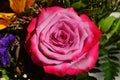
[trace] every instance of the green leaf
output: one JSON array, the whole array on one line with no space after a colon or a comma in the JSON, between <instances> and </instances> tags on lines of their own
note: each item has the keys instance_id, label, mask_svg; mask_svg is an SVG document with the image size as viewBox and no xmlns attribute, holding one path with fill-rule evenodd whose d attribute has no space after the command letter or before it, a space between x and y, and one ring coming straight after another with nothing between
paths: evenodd
<instances>
[{"instance_id":1,"label":"green leaf","mask_svg":"<svg viewBox=\"0 0 120 80\"><path fill-rule=\"evenodd\" d=\"M106 34L104 33L101 38L100 40L100 44L103 45L108 42L108 40Z\"/></svg>"},{"instance_id":2,"label":"green leaf","mask_svg":"<svg viewBox=\"0 0 120 80\"><path fill-rule=\"evenodd\" d=\"M6 70L2 70L2 74L5 75L6 74Z\"/></svg>"},{"instance_id":3,"label":"green leaf","mask_svg":"<svg viewBox=\"0 0 120 80\"><path fill-rule=\"evenodd\" d=\"M102 38L100 39L100 43L101 45L105 45L106 43L108 43L111 38L116 33L116 34L119 34L119 27L120 27L120 19L116 21L115 21L116 24L113 25L111 30L110 30L110 32L107 33L105 33L102 35ZM117 38L113 39L114 40L117 39ZM119 39L119 38L118 38ZM110 43L109 44L110 44Z\"/></svg>"},{"instance_id":4,"label":"green leaf","mask_svg":"<svg viewBox=\"0 0 120 80\"><path fill-rule=\"evenodd\" d=\"M100 62L100 66L103 72L104 80L114 80L116 76L118 76L120 64L119 63L118 57L117 59L115 55L110 56L112 55L107 54L103 56L106 56L104 58L100 58L101 64Z\"/></svg>"},{"instance_id":5,"label":"green leaf","mask_svg":"<svg viewBox=\"0 0 120 80\"><path fill-rule=\"evenodd\" d=\"M88 72L93 73L101 72L101 70L96 68L93 69Z\"/></svg>"},{"instance_id":6,"label":"green leaf","mask_svg":"<svg viewBox=\"0 0 120 80\"><path fill-rule=\"evenodd\" d=\"M99 28L101 29L103 25L105 19L103 17L98 23Z\"/></svg>"},{"instance_id":7,"label":"green leaf","mask_svg":"<svg viewBox=\"0 0 120 80\"><path fill-rule=\"evenodd\" d=\"M101 48L99 49L100 55L106 55L108 53L107 49L103 48Z\"/></svg>"},{"instance_id":8,"label":"green leaf","mask_svg":"<svg viewBox=\"0 0 120 80\"><path fill-rule=\"evenodd\" d=\"M120 50L120 43L118 43L117 46Z\"/></svg>"},{"instance_id":9,"label":"green leaf","mask_svg":"<svg viewBox=\"0 0 120 80\"><path fill-rule=\"evenodd\" d=\"M9 80L9 77L6 75L2 75L2 78L5 78L5 80ZM1 78L0 80L2 80Z\"/></svg>"},{"instance_id":10,"label":"green leaf","mask_svg":"<svg viewBox=\"0 0 120 80\"><path fill-rule=\"evenodd\" d=\"M48 2L48 0L42 0L42 3Z\"/></svg>"},{"instance_id":11,"label":"green leaf","mask_svg":"<svg viewBox=\"0 0 120 80\"><path fill-rule=\"evenodd\" d=\"M119 61L119 59L115 56L109 56L109 58L115 61Z\"/></svg>"},{"instance_id":12,"label":"green leaf","mask_svg":"<svg viewBox=\"0 0 120 80\"><path fill-rule=\"evenodd\" d=\"M103 70L107 70L105 69L109 68L109 63L102 63L100 66Z\"/></svg>"},{"instance_id":13,"label":"green leaf","mask_svg":"<svg viewBox=\"0 0 120 80\"><path fill-rule=\"evenodd\" d=\"M2 70L2 74L1 78L6 78L5 79L5 80L9 80L9 78L6 72L8 72L6 70L2 69L1 72ZM1 80L3 79L0 79Z\"/></svg>"},{"instance_id":14,"label":"green leaf","mask_svg":"<svg viewBox=\"0 0 120 80\"><path fill-rule=\"evenodd\" d=\"M120 64L116 62L112 61L110 61L110 64L113 64L110 66L115 67L120 67ZM119 61L118 60L118 62L119 62Z\"/></svg>"},{"instance_id":15,"label":"green leaf","mask_svg":"<svg viewBox=\"0 0 120 80\"><path fill-rule=\"evenodd\" d=\"M117 69L115 65L115 67L112 66L110 67L115 69L111 69L112 74L113 73L119 73L119 69L118 68ZM117 75L118 74L116 74L116 75Z\"/></svg>"},{"instance_id":16,"label":"green leaf","mask_svg":"<svg viewBox=\"0 0 120 80\"><path fill-rule=\"evenodd\" d=\"M88 77L88 73L84 73L79 75L78 75L76 79L77 80L84 80Z\"/></svg>"},{"instance_id":17,"label":"green leaf","mask_svg":"<svg viewBox=\"0 0 120 80\"><path fill-rule=\"evenodd\" d=\"M106 18L101 20L98 24L100 28L103 32L107 32L111 27L114 21L115 21L115 17L114 16L110 16Z\"/></svg>"},{"instance_id":18,"label":"green leaf","mask_svg":"<svg viewBox=\"0 0 120 80\"><path fill-rule=\"evenodd\" d=\"M83 7L86 7L86 3L85 5L81 0L80 1L73 3L71 6L76 9Z\"/></svg>"},{"instance_id":19,"label":"green leaf","mask_svg":"<svg viewBox=\"0 0 120 80\"><path fill-rule=\"evenodd\" d=\"M91 80L97 80L95 77L91 76L90 75L88 79Z\"/></svg>"},{"instance_id":20,"label":"green leaf","mask_svg":"<svg viewBox=\"0 0 120 80\"><path fill-rule=\"evenodd\" d=\"M105 62L109 61L108 58L109 57L102 57L100 60Z\"/></svg>"},{"instance_id":21,"label":"green leaf","mask_svg":"<svg viewBox=\"0 0 120 80\"><path fill-rule=\"evenodd\" d=\"M64 0L64 3L66 7L70 7L70 1L68 0Z\"/></svg>"},{"instance_id":22,"label":"green leaf","mask_svg":"<svg viewBox=\"0 0 120 80\"><path fill-rule=\"evenodd\" d=\"M116 25L117 26L114 26L113 30L112 30L106 35L108 40L110 38L111 38L112 35L116 32L117 32L118 28L119 30L120 24L120 18L119 20Z\"/></svg>"}]
</instances>

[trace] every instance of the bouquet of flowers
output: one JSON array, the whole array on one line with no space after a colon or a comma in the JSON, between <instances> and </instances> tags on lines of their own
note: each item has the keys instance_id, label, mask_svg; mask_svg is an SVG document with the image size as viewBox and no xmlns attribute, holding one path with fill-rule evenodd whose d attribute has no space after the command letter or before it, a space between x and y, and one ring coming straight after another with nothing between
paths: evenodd
<instances>
[{"instance_id":1,"label":"bouquet of flowers","mask_svg":"<svg viewBox=\"0 0 120 80\"><path fill-rule=\"evenodd\" d=\"M97 1L91 0L5 0L7 1L1 0L0 3L0 61L0 80L98 80L102 80L90 74L102 73L104 80L115 80L119 73L120 66L119 62L120 46L120 6L120 0L95 0Z\"/></svg>"}]
</instances>

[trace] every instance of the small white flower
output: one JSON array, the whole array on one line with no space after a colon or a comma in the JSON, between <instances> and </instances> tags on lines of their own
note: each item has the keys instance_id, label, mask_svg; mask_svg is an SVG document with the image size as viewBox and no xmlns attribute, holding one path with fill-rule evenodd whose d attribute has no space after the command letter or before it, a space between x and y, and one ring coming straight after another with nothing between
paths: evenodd
<instances>
[{"instance_id":1,"label":"small white flower","mask_svg":"<svg viewBox=\"0 0 120 80\"><path fill-rule=\"evenodd\" d=\"M116 18L120 18L120 12L113 12L109 15L112 16L114 16Z\"/></svg>"},{"instance_id":2,"label":"small white flower","mask_svg":"<svg viewBox=\"0 0 120 80\"><path fill-rule=\"evenodd\" d=\"M23 77L26 78L27 78L27 74L24 74Z\"/></svg>"},{"instance_id":3,"label":"small white flower","mask_svg":"<svg viewBox=\"0 0 120 80\"><path fill-rule=\"evenodd\" d=\"M4 78L0 78L0 80L7 80Z\"/></svg>"}]
</instances>

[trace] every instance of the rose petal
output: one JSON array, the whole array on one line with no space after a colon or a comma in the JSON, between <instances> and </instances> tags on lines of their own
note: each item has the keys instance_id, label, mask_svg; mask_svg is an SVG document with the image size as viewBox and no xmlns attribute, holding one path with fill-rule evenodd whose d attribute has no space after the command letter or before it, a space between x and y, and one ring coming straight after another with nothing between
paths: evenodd
<instances>
[{"instance_id":1,"label":"rose petal","mask_svg":"<svg viewBox=\"0 0 120 80\"><path fill-rule=\"evenodd\" d=\"M36 58L41 62L44 64L60 64L62 61L53 60L49 59L44 55L43 54L41 51L41 49L40 51L37 45L38 45L38 41L40 40L37 40L37 36L34 34L31 38L31 42L30 53L33 53L31 54L35 56L31 58ZM32 47L33 45L34 47L35 48ZM29 46L28 45L28 47L29 47Z\"/></svg>"},{"instance_id":2,"label":"rose petal","mask_svg":"<svg viewBox=\"0 0 120 80\"><path fill-rule=\"evenodd\" d=\"M86 50L90 48L97 43L100 38L102 33L101 32L94 23L95 22L92 22L89 18L89 17L84 14L80 15L80 17L83 21L84 23L85 21L84 25L85 23L89 25L87 26L86 29L89 35L88 39L86 40L86 44L84 46L83 50L81 51L85 52L83 51L88 51ZM89 30L88 31L88 29L89 29Z\"/></svg>"},{"instance_id":3,"label":"rose petal","mask_svg":"<svg viewBox=\"0 0 120 80\"><path fill-rule=\"evenodd\" d=\"M38 21L38 26L40 24L45 20L51 16L51 15L60 10L63 10L63 8L55 6L56 7L48 8L42 8L41 12L38 19L39 23Z\"/></svg>"},{"instance_id":4,"label":"rose petal","mask_svg":"<svg viewBox=\"0 0 120 80\"><path fill-rule=\"evenodd\" d=\"M54 74L58 76L73 75L82 74L80 73L86 72L92 68L94 67L98 57L98 49L99 43L97 43L87 54L83 56L84 57L79 59L75 61L74 61L71 63L64 63L59 65L55 65L45 66L44 67L45 72L52 74Z\"/></svg>"},{"instance_id":5,"label":"rose petal","mask_svg":"<svg viewBox=\"0 0 120 80\"><path fill-rule=\"evenodd\" d=\"M28 34L27 32L26 43L28 40L28 38L29 40L32 34L33 29L34 30L36 26L37 18L33 18L28 27L27 30Z\"/></svg>"}]
</instances>

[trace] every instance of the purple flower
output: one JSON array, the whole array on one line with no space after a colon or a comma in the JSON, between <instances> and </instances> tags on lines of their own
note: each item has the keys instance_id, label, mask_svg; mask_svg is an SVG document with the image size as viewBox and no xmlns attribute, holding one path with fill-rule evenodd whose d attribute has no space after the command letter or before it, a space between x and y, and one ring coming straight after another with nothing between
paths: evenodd
<instances>
[{"instance_id":1,"label":"purple flower","mask_svg":"<svg viewBox=\"0 0 120 80\"><path fill-rule=\"evenodd\" d=\"M1 65L5 67L6 65L10 63L10 57L8 53L9 52L8 47L9 47L12 42L13 44L14 39L15 41L15 36L11 34L8 35L0 34L0 59Z\"/></svg>"},{"instance_id":2,"label":"purple flower","mask_svg":"<svg viewBox=\"0 0 120 80\"><path fill-rule=\"evenodd\" d=\"M8 54L8 48L0 48L0 57L2 66L5 66L10 63L10 58Z\"/></svg>"}]
</instances>

